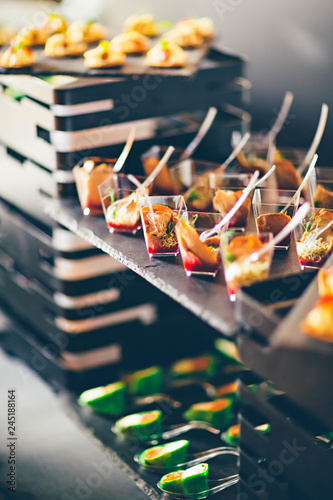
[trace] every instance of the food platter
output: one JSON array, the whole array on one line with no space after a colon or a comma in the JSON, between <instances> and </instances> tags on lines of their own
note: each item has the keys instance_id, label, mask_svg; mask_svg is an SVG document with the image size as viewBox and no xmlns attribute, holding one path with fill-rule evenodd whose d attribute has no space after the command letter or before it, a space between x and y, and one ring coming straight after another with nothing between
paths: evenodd
<instances>
[{"instance_id":1,"label":"food platter","mask_svg":"<svg viewBox=\"0 0 333 500\"><path fill-rule=\"evenodd\" d=\"M0 67L0 74L37 75L49 76L56 75L67 75L75 77L129 77L133 78L148 75L155 75L179 77L188 77L194 74L199 67L210 67L214 62L205 59L210 49L211 43L207 42L201 47L194 49L188 51L188 61L184 67L176 68L152 68L144 65L145 55L128 55L124 65L112 68L88 68L84 65L84 61L83 57L52 58L44 55L44 49L38 48L34 49L36 57L36 61L33 66L22 68L8 68Z\"/></svg>"}]
</instances>

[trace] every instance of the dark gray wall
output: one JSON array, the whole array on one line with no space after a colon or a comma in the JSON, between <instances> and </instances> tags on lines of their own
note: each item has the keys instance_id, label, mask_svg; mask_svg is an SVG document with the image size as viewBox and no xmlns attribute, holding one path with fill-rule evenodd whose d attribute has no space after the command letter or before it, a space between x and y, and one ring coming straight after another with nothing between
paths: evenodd
<instances>
[{"instance_id":1,"label":"dark gray wall","mask_svg":"<svg viewBox=\"0 0 333 500\"><path fill-rule=\"evenodd\" d=\"M288 125L280 134L279 140L280 144L309 147L316 127L322 102L327 102L332 107L328 125L320 151L320 164L333 165L333 160L330 147L333 134L333 28L333 0L210 0L126 0L108 1L104 17L116 28L130 13L152 11L158 18L175 20L184 17L207 15L213 17L219 36L218 44L240 52L248 56L249 62L247 75L253 84L251 105L249 109L253 116L254 129L266 128L274 116L276 109L281 103L285 90L289 89L295 93L295 99Z\"/></svg>"},{"instance_id":2,"label":"dark gray wall","mask_svg":"<svg viewBox=\"0 0 333 500\"><path fill-rule=\"evenodd\" d=\"M207 15L213 17L219 37L216 43L248 56L249 62L247 75L253 84L252 101L249 110L253 116L253 125L255 129L267 128L282 100L285 90L290 89L295 93L295 99L288 125L281 133L278 139L279 144L309 147L316 128L322 102L327 102L332 107L327 128L319 151L320 157L319 164L333 165L331 150L331 138L333 134L333 101L332 97L333 77L333 0L152 0L63 0L62 8L75 18L92 18L101 13L101 20L112 27L113 33L118 33L125 18L130 14L151 11L157 18L175 20L185 17ZM0 19L14 18L18 23L23 22L36 11L42 11L53 8L50 1L42 2L38 0L0 0Z\"/></svg>"}]
</instances>

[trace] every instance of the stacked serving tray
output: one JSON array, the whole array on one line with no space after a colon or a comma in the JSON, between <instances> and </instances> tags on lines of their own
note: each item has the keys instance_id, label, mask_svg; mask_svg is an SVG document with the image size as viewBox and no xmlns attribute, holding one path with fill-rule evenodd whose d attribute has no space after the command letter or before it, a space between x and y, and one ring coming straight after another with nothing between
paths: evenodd
<instances>
[{"instance_id":1,"label":"stacked serving tray","mask_svg":"<svg viewBox=\"0 0 333 500\"><path fill-rule=\"evenodd\" d=\"M136 140L125 166L125 172L142 173L140 155L154 144L171 144L184 147L194 137L209 106L217 106L218 114L213 126L196 153L200 156L223 162L231 147L231 133L236 130L243 132L249 127L250 116L241 110L250 88L249 82L243 78L245 62L241 57L211 49L206 60L190 77L181 76L139 75L133 77L77 78L65 76L40 77L24 75L0 75L0 112L5 118L0 125L0 277L1 281L0 300L21 325L20 333L9 335L3 345L13 353L21 341L35 346L43 357L52 357L60 370L72 375L60 377L64 383L77 390L112 381L120 369L146 366L155 362L166 363L182 355L199 352L214 339L215 332L195 318L115 260L51 220L40 208L47 198L73 199L77 197L72 170L80 159L89 155L116 158L121 151L132 125L136 125ZM191 345L185 349L186 342L179 343L177 332L181 326Z\"/></svg>"}]
</instances>

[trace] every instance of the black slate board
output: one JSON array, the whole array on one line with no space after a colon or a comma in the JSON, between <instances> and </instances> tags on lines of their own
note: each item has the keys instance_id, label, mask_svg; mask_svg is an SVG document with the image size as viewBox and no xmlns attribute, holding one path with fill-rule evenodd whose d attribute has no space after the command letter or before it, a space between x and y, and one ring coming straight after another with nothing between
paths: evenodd
<instances>
[{"instance_id":1,"label":"black slate board","mask_svg":"<svg viewBox=\"0 0 333 500\"><path fill-rule=\"evenodd\" d=\"M73 232L118 260L194 314L207 324L225 335L235 335L239 329L234 317L234 308L229 298L222 270L222 268L214 280L196 277L186 277L180 257L163 259L149 259L142 233L138 233L135 237L119 234L109 234L104 217L83 216L81 208L75 200L61 201L53 200L45 202L44 211L53 219ZM300 272L294 241L289 252L276 250L270 275L287 275Z\"/></svg>"},{"instance_id":2,"label":"black slate board","mask_svg":"<svg viewBox=\"0 0 333 500\"><path fill-rule=\"evenodd\" d=\"M8 68L0 67L0 74L22 74L50 76L51 75L67 75L81 77L131 77L149 75L175 76L188 77L194 74L200 66L205 65L209 67L212 61L201 61L208 55L210 47L210 42L206 42L199 48L186 51L188 55L188 60L186 65L181 68L152 68L145 66L145 55L128 55L123 66L111 68L92 69L85 66L83 57L52 58L44 55L44 48L33 48L36 56L36 61L34 65L30 67L20 68ZM91 48L97 45L95 43ZM156 43L155 41L152 46Z\"/></svg>"},{"instance_id":3,"label":"black slate board","mask_svg":"<svg viewBox=\"0 0 333 500\"><path fill-rule=\"evenodd\" d=\"M289 397L314 419L325 425L331 431L333 427L333 347L332 343L323 342L310 337L303 333L301 324L318 299L318 277L316 277L300 297L296 304L286 317L280 321L270 334L265 344L259 341L255 330L248 332L244 337L240 336L239 341L240 357L252 370L264 378L272 380L279 389L287 392ZM331 267L333 263L333 255L326 262L325 268ZM257 308L262 307L262 303L257 302Z\"/></svg>"}]
</instances>

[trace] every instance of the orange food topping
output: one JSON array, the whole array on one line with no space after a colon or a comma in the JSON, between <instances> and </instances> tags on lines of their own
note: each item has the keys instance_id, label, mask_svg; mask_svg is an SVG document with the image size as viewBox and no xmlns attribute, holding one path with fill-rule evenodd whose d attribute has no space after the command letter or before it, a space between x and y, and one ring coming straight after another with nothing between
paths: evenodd
<instances>
[{"instance_id":1,"label":"orange food topping","mask_svg":"<svg viewBox=\"0 0 333 500\"><path fill-rule=\"evenodd\" d=\"M220 395L232 393L237 391L238 385L236 381L235 381L217 388L216 392Z\"/></svg>"},{"instance_id":2,"label":"orange food topping","mask_svg":"<svg viewBox=\"0 0 333 500\"><path fill-rule=\"evenodd\" d=\"M144 458L148 460L154 459L155 458L161 455L162 448L158 448L147 451L144 455Z\"/></svg>"},{"instance_id":3,"label":"orange food topping","mask_svg":"<svg viewBox=\"0 0 333 500\"><path fill-rule=\"evenodd\" d=\"M163 205L152 205L152 208L154 212L160 211L167 212L172 212L172 210L170 207ZM143 207L142 210L143 214L146 214L150 211L150 207Z\"/></svg>"},{"instance_id":4,"label":"orange food topping","mask_svg":"<svg viewBox=\"0 0 333 500\"><path fill-rule=\"evenodd\" d=\"M148 413L144 413L146 414L142 414L141 423L148 423L156 419L156 414Z\"/></svg>"},{"instance_id":5,"label":"orange food topping","mask_svg":"<svg viewBox=\"0 0 333 500\"><path fill-rule=\"evenodd\" d=\"M233 425L235 426L230 427L229 431L228 431L230 436L233 437L238 436L240 432L240 425Z\"/></svg>"},{"instance_id":6,"label":"orange food topping","mask_svg":"<svg viewBox=\"0 0 333 500\"><path fill-rule=\"evenodd\" d=\"M183 471L179 471L177 472L173 472L168 474L164 477L164 481L173 481L179 479L181 479L183 474Z\"/></svg>"}]
</instances>

